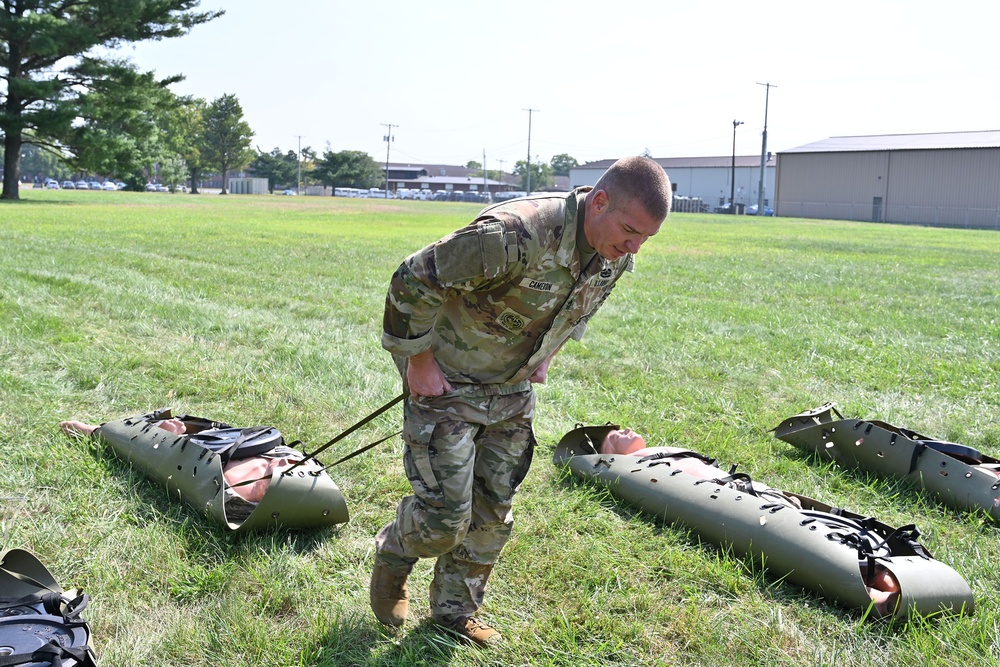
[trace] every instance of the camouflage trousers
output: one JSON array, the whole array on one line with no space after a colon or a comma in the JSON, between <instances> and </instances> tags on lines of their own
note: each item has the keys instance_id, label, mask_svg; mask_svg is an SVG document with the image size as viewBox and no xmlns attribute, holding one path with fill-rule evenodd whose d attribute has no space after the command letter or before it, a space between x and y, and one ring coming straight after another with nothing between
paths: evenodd
<instances>
[{"instance_id":1,"label":"camouflage trousers","mask_svg":"<svg viewBox=\"0 0 1000 667\"><path fill-rule=\"evenodd\" d=\"M488 577L510 535L513 526L512 499L530 468L535 442L531 424L535 405L534 390L503 396L473 396L409 397L404 404L404 468L414 492L400 502L395 520L383 528L376 539L376 556L385 567L406 573L419 558L437 557L430 593L430 613L437 620L446 622L474 614L482 603Z\"/></svg>"}]
</instances>

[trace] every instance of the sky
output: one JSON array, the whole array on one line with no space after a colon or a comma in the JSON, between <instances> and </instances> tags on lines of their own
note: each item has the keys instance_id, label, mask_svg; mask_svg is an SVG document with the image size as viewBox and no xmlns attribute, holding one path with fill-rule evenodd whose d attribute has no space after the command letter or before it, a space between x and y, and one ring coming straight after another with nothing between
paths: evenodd
<instances>
[{"instance_id":1,"label":"sky","mask_svg":"<svg viewBox=\"0 0 1000 667\"><path fill-rule=\"evenodd\" d=\"M179 38L123 46L119 54L162 77L184 74L173 92L212 100L224 94L237 95L260 150L362 150L379 162L400 163L463 165L472 160L507 171L530 154L532 163L567 153L581 163L649 152L655 158L732 155L734 138L736 155L760 155L766 119L767 150L774 153L835 136L1000 130L1000 88L995 47L1000 4L994 0L943 2L859 0L692 1L660 0L531 0L406 2L390 0L374 3L338 0L202 0L200 10L223 9L227 13ZM394 142L383 141L390 124Z\"/></svg>"}]
</instances>

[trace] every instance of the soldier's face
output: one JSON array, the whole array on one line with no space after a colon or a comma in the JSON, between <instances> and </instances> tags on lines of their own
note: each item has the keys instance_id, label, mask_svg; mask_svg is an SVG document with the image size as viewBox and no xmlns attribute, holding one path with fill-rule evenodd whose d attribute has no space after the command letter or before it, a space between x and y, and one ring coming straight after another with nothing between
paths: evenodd
<instances>
[{"instance_id":1,"label":"soldier's face","mask_svg":"<svg viewBox=\"0 0 1000 667\"><path fill-rule=\"evenodd\" d=\"M662 221L654 219L637 200L613 204L605 190L593 191L592 198L588 200L587 214L584 223L587 240L599 255L605 259L614 261L628 253L636 254L644 243L659 231Z\"/></svg>"}]
</instances>

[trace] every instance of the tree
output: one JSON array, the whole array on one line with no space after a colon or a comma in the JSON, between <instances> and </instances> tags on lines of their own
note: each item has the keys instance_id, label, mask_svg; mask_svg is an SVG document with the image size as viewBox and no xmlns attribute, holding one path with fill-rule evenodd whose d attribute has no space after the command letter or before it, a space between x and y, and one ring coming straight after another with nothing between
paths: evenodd
<instances>
[{"instance_id":1,"label":"tree","mask_svg":"<svg viewBox=\"0 0 1000 667\"><path fill-rule=\"evenodd\" d=\"M313 175L320 183L334 187L340 187L371 188L381 183L383 179L383 171L373 158L363 151L347 151L333 152L328 149L316 164Z\"/></svg>"},{"instance_id":2,"label":"tree","mask_svg":"<svg viewBox=\"0 0 1000 667\"><path fill-rule=\"evenodd\" d=\"M180 99L165 127L166 140L169 148L183 159L191 185L191 194L198 194L198 185L204 170L202 154L204 130L204 116L207 106L206 101L200 98L185 97Z\"/></svg>"},{"instance_id":3,"label":"tree","mask_svg":"<svg viewBox=\"0 0 1000 667\"><path fill-rule=\"evenodd\" d=\"M269 154L258 149L258 154L248 167L255 177L268 179L268 190L273 193L274 189L289 187L298 183L298 176L299 170L298 157L295 151L290 150L283 154L279 148L275 147Z\"/></svg>"},{"instance_id":4,"label":"tree","mask_svg":"<svg viewBox=\"0 0 1000 667\"><path fill-rule=\"evenodd\" d=\"M58 180L65 180L72 176L73 171L60 156L29 143L22 144L20 163L21 175L28 181L39 182L46 178L52 178ZM0 160L3 159L3 150L0 146Z\"/></svg>"},{"instance_id":5,"label":"tree","mask_svg":"<svg viewBox=\"0 0 1000 667\"><path fill-rule=\"evenodd\" d=\"M559 176L568 176L570 172L570 169L577 167L579 163L576 159L567 154L559 154L552 157L550 163L553 174Z\"/></svg>"},{"instance_id":6,"label":"tree","mask_svg":"<svg viewBox=\"0 0 1000 667\"><path fill-rule=\"evenodd\" d=\"M552 185L551 181L552 169L548 164L533 162L530 166L531 177L530 182L532 191L539 191L547 189ZM528 187L527 175L528 175L527 163L523 159L516 162L513 173L519 177L521 189L527 191Z\"/></svg>"},{"instance_id":7,"label":"tree","mask_svg":"<svg viewBox=\"0 0 1000 667\"><path fill-rule=\"evenodd\" d=\"M180 101L167 87L174 79L159 81L150 73L139 72L130 63L119 61L101 64L104 74L91 74L94 81L91 90L79 97L76 105L77 121L62 137L62 149L71 156L70 160L83 171L124 180L133 188L142 187L154 165L178 157L178 149L167 140L169 126ZM93 67L88 61L83 68Z\"/></svg>"},{"instance_id":8,"label":"tree","mask_svg":"<svg viewBox=\"0 0 1000 667\"><path fill-rule=\"evenodd\" d=\"M160 163L159 167L159 172L160 182L168 187L171 192L175 192L184 181L187 171L186 165L184 161L181 157L175 155L163 158Z\"/></svg>"},{"instance_id":9,"label":"tree","mask_svg":"<svg viewBox=\"0 0 1000 667\"><path fill-rule=\"evenodd\" d=\"M0 131L4 136L4 156L3 199L18 199L21 147L26 140L62 152L65 141L78 123L81 100L103 82L127 69L123 62L104 57L101 53L127 43L183 36L193 27L222 15L223 11L195 12L200 0L127 1L123 0L0 0Z\"/></svg>"},{"instance_id":10,"label":"tree","mask_svg":"<svg viewBox=\"0 0 1000 667\"><path fill-rule=\"evenodd\" d=\"M471 160L466 163L466 168L473 170L482 170L482 165L479 161Z\"/></svg>"},{"instance_id":11,"label":"tree","mask_svg":"<svg viewBox=\"0 0 1000 667\"><path fill-rule=\"evenodd\" d=\"M251 144L254 133L243 117L243 110L235 95L225 94L209 104L205 112L202 146L202 156L204 164L218 168L222 179L222 194L227 194L226 179L229 171L241 169L249 164L255 157Z\"/></svg>"}]
</instances>

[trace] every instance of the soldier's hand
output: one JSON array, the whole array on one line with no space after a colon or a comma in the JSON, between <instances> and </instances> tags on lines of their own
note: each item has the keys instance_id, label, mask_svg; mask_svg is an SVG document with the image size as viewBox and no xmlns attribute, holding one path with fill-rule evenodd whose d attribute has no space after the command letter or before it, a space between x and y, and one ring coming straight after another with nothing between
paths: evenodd
<instances>
[{"instance_id":1,"label":"soldier's hand","mask_svg":"<svg viewBox=\"0 0 1000 667\"><path fill-rule=\"evenodd\" d=\"M440 367L434 358L432 351L428 350L408 358L407 371L407 382L411 395L424 396L439 396L453 390L451 386Z\"/></svg>"},{"instance_id":2,"label":"soldier's hand","mask_svg":"<svg viewBox=\"0 0 1000 667\"><path fill-rule=\"evenodd\" d=\"M529 378L529 382L534 383L545 383L547 378L547 372L551 361L551 357L543 362L532 374Z\"/></svg>"}]
</instances>

